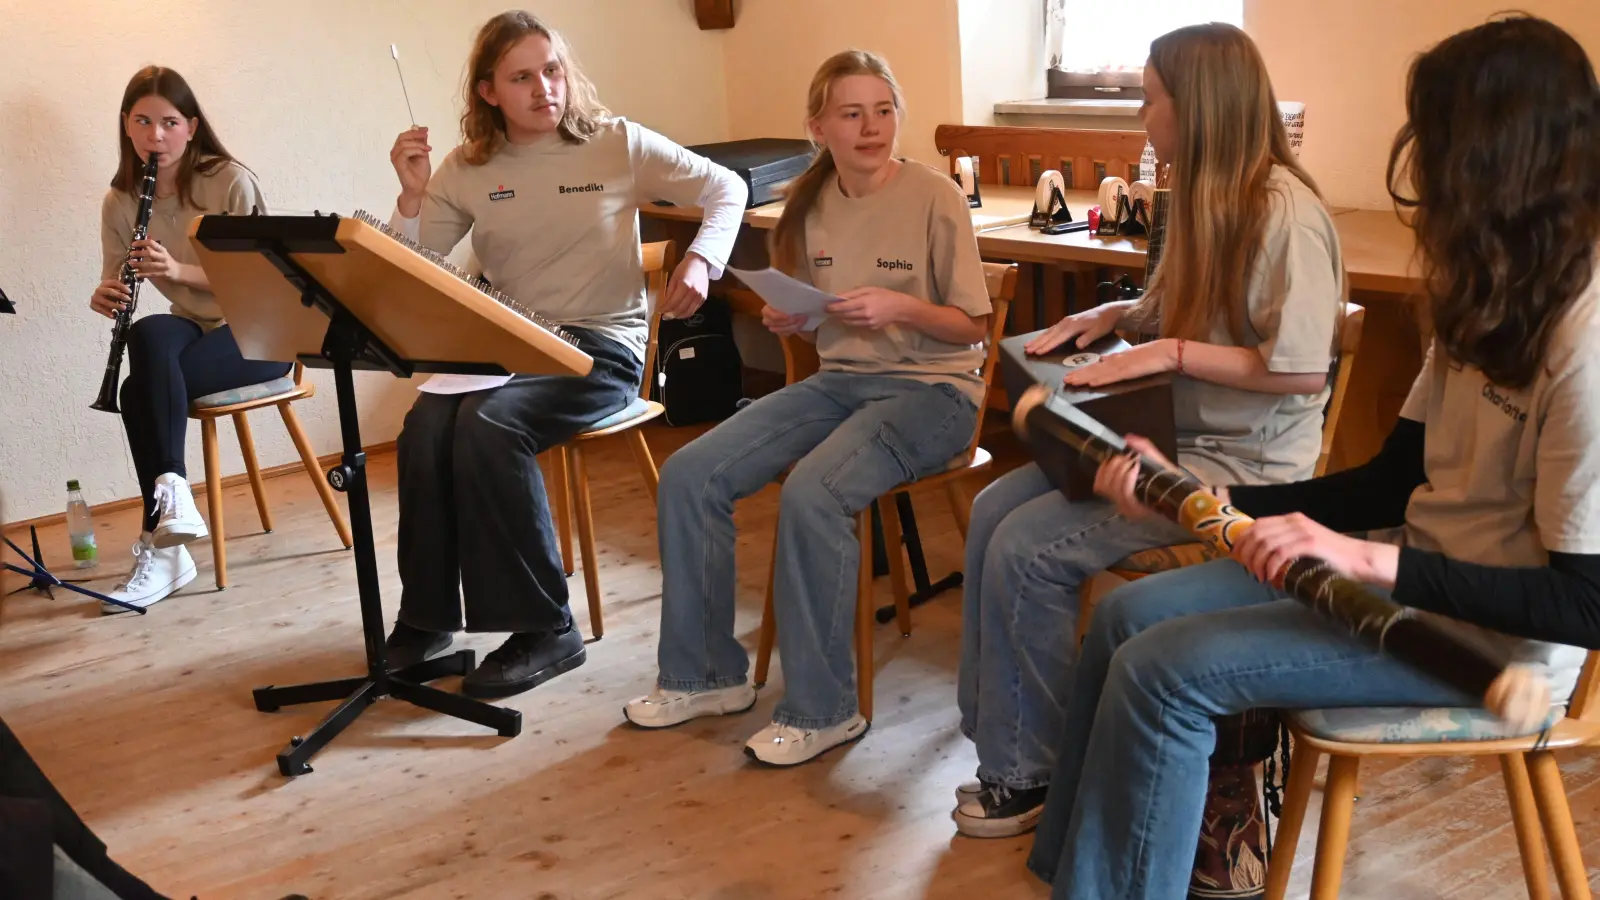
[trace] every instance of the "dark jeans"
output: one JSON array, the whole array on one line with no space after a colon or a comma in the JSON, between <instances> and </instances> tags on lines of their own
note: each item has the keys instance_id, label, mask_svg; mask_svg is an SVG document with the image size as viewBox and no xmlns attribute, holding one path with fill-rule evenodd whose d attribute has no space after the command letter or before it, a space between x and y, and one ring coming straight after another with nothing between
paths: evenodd
<instances>
[{"instance_id":1,"label":"dark jeans","mask_svg":"<svg viewBox=\"0 0 1600 900\"><path fill-rule=\"evenodd\" d=\"M593 423L623 408L638 395L644 366L627 347L583 329L567 327L595 362L588 377L518 376L500 388L463 394L421 394L406 417L398 442L399 498L398 565L403 584L399 619L416 628L449 633L463 629L462 595L465 599L465 628L469 631L536 632L562 630L570 621L566 579L537 454L567 441Z\"/></svg>"},{"instance_id":2,"label":"dark jeans","mask_svg":"<svg viewBox=\"0 0 1600 900\"><path fill-rule=\"evenodd\" d=\"M48 878L54 864L52 843L92 878L124 900L162 900L161 896L109 858L106 849L46 777L11 730L0 719L0 898L50 897Z\"/></svg>"},{"instance_id":3,"label":"dark jeans","mask_svg":"<svg viewBox=\"0 0 1600 900\"><path fill-rule=\"evenodd\" d=\"M200 396L280 378L290 370L290 364L244 360L227 324L207 333L195 322L173 315L160 313L137 320L129 332L127 350L128 373L119 391L122 416L146 509L144 531L154 530L158 517L151 499L156 478L168 471L187 478L184 454L189 402Z\"/></svg>"}]
</instances>

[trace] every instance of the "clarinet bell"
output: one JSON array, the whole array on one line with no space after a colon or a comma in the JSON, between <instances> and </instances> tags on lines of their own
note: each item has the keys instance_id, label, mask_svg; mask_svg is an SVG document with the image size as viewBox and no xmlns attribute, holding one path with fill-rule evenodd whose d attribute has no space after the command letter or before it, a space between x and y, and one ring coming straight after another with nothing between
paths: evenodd
<instances>
[{"instance_id":1,"label":"clarinet bell","mask_svg":"<svg viewBox=\"0 0 1600 900\"><path fill-rule=\"evenodd\" d=\"M120 368L116 371L106 370L98 396L90 408L97 411L108 412L115 414L120 414L118 399Z\"/></svg>"}]
</instances>

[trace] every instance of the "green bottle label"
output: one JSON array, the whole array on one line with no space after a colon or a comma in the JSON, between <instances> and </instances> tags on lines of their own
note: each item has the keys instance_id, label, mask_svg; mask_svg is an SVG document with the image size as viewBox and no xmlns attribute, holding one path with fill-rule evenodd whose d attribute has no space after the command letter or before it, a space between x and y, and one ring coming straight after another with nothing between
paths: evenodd
<instances>
[{"instance_id":1,"label":"green bottle label","mask_svg":"<svg viewBox=\"0 0 1600 900\"><path fill-rule=\"evenodd\" d=\"M72 553L74 560L79 562L96 560L97 556L97 545L93 534L81 536L75 536L71 538Z\"/></svg>"}]
</instances>

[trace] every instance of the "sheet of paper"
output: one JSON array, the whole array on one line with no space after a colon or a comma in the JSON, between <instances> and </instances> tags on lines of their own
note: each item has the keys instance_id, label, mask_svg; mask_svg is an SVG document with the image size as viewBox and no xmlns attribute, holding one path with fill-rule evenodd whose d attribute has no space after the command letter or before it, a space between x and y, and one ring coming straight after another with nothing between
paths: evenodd
<instances>
[{"instance_id":1,"label":"sheet of paper","mask_svg":"<svg viewBox=\"0 0 1600 900\"><path fill-rule=\"evenodd\" d=\"M496 388L505 384L511 380L511 376L498 376L494 375L484 376L440 373L433 375L430 379L419 387L418 391L435 394L456 394Z\"/></svg>"},{"instance_id":2,"label":"sheet of paper","mask_svg":"<svg viewBox=\"0 0 1600 900\"><path fill-rule=\"evenodd\" d=\"M744 270L728 266L727 271L734 273L740 280L772 307L791 315L804 315L808 317L802 331L814 331L827 315L826 308L830 303L836 302L839 298L769 267L761 270Z\"/></svg>"}]
</instances>

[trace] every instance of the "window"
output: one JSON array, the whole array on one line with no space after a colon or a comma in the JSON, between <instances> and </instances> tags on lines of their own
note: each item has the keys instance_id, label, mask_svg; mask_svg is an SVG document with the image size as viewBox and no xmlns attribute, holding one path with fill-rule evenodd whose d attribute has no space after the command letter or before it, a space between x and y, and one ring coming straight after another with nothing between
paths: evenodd
<instances>
[{"instance_id":1,"label":"window","mask_svg":"<svg viewBox=\"0 0 1600 900\"><path fill-rule=\"evenodd\" d=\"M1115 98L1115 87L1134 88L1122 97L1137 100L1140 75L1152 40L1164 33L1188 25L1217 21L1242 26L1242 0L1046 0L1046 34L1051 97L1095 97Z\"/></svg>"}]
</instances>

